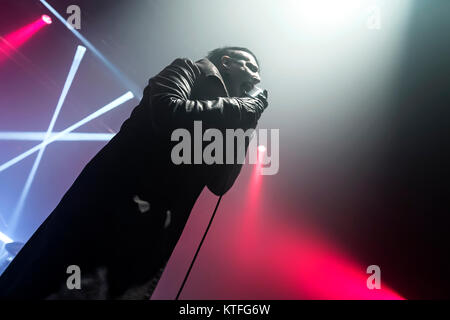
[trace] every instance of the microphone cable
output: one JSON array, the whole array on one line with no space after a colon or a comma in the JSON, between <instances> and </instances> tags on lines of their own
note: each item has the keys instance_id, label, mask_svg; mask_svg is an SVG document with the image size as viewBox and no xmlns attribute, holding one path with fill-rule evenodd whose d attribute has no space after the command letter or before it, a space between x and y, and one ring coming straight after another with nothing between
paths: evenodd
<instances>
[{"instance_id":1,"label":"microphone cable","mask_svg":"<svg viewBox=\"0 0 450 320\"><path fill-rule=\"evenodd\" d=\"M202 245L204 240L211 225L214 217L223 195L221 195L218 200L215 207L214 211L208 225L204 234L201 240L196 252L185 277L181 286L176 296L175 300L179 300L178 299L183 289L195 261Z\"/></svg>"}]
</instances>

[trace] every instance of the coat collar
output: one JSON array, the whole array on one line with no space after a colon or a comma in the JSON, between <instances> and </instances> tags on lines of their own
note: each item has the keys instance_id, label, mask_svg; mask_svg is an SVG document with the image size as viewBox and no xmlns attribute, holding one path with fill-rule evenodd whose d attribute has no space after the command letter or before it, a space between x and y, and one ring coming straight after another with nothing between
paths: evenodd
<instances>
[{"instance_id":1,"label":"coat collar","mask_svg":"<svg viewBox=\"0 0 450 320\"><path fill-rule=\"evenodd\" d=\"M204 58L197 61L196 62L197 65L203 74L207 77L213 76L219 79L222 85L227 97L229 97L229 94L223 78L218 69L209 59L205 58Z\"/></svg>"}]
</instances>

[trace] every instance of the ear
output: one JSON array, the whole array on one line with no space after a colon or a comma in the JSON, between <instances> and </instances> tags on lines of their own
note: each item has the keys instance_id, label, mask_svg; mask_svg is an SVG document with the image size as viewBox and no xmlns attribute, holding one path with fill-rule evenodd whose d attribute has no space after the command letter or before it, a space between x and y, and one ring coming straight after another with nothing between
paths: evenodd
<instances>
[{"instance_id":1,"label":"ear","mask_svg":"<svg viewBox=\"0 0 450 320\"><path fill-rule=\"evenodd\" d=\"M226 55L224 55L223 57L222 55L221 61L221 65L225 70L226 68L226 70L230 68L230 65L232 61L231 57L230 57Z\"/></svg>"}]
</instances>

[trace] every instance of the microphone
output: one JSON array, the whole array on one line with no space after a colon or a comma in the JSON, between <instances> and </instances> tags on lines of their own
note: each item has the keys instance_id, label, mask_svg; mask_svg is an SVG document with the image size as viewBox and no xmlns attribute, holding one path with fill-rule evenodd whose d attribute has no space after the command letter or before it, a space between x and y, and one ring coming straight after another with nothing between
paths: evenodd
<instances>
[{"instance_id":1,"label":"microphone","mask_svg":"<svg viewBox=\"0 0 450 320\"><path fill-rule=\"evenodd\" d=\"M256 98L259 94L264 92L264 90L256 86L255 85L252 89L247 92L246 90L245 94L249 97Z\"/></svg>"}]
</instances>

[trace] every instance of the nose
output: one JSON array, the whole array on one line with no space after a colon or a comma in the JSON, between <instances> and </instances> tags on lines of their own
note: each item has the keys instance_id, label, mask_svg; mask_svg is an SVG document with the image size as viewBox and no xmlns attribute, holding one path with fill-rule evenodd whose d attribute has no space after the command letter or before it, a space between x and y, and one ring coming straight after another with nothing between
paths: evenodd
<instances>
[{"instance_id":1,"label":"nose","mask_svg":"<svg viewBox=\"0 0 450 320\"><path fill-rule=\"evenodd\" d=\"M251 81L253 85L254 85L258 84L261 80L259 74L255 74L257 75L252 76Z\"/></svg>"}]
</instances>

